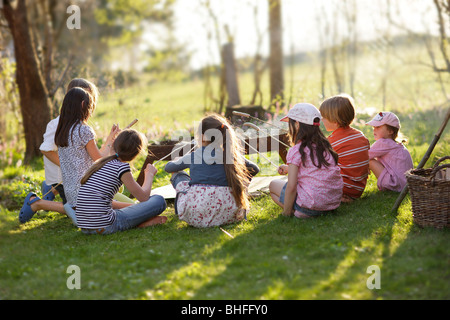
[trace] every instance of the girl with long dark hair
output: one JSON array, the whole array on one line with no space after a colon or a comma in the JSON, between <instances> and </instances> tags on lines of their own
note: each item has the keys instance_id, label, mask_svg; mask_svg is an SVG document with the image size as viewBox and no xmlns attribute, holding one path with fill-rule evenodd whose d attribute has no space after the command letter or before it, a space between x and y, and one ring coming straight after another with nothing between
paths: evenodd
<instances>
[{"instance_id":1,"label":"girl with long dark hair","mask_svg":"<svg viewBox=\"0 0 450 320\"><path fill-rule=\"evenodd\" d=\"M305 103L300 103L295 105L281 121L289 122L289 133L293 147L289 149L287 157L287 165L280 165L278 172L283 175L288 175L288 182L278 179L271 182L269 188L272 199L283 208L283 214L287 216L294 215L299 218L307 218L330 213L339 206L341 202L343 183L338 164L338 156L320 129L321 116L319 110L311 104Z\"/></svg>"}]
</instances>

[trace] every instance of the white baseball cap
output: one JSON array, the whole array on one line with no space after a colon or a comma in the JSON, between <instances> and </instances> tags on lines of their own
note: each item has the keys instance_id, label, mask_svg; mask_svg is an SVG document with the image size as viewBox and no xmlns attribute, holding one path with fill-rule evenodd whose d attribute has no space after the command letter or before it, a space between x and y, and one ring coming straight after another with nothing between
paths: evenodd
<instances>
[{"instance_id":1,"label":"white baseball cap","mask_svg":"<svg viewBox=\"0 0 450 320\"><path fill-rule=\"evenodd\" d=\"M287 115L279 121L288 122L288 118L305 124L312 125L320 125L320 121L318 122L313 122L317 118L322 119L320 112L314 105L307 103L298 103L289 110Z\"/></svg>"}]
</instances>

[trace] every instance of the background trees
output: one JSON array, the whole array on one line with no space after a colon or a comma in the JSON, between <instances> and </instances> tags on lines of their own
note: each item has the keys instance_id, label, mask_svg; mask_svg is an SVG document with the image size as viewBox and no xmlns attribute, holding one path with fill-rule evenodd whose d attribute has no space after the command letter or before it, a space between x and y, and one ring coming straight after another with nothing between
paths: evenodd
<instances>
[{"instance_id":1,"label":"background trees","mask_svg":"<svg viewBox=\"0 0 450 320\"><path fill-rule=\"evenodd\" d=\"M0 98L5 107L0 113L0 143L8 135L5 122L10 115L19 115L19 125L23 127L26 162L40 154L38 150L46 122L57 115L68 79L81 75L110 90L131 84L144 72L148 83L163 81L188 81L201 77L204 83L203 106L205 110L223 112L225 108L235 104L250 105L263 105L267 111L274 111L274 102L289 103L302 88L295 87L294 77L308 78L309 74L295 71L295 64L306 57L318 59L321 64L319 89L317 95L321 98L344 91L354 96L358 96L359 76L366 68L365 62L359 60L360 54L373 53L379 61L374 71L380 75L377 85L381 103L384 107L389 102L393 62L420 63L433 69L440 84L442 95L447 100L447 85L450 67L450 55L448 47L450 7L448 0L426 0L437 19L431 24L423 25L422 31L411 30L409 25L400 19L401 11L399 1L379 0L370 2L377 19L361 21L360 13L363 6L360 1L350 0L341 1L337 0L317 1L314 14L294 31L286 33L288 23L296 20L299 12L289 12L290 0L242 1L235 10L251 9L246 18L249 23L244 25L224 16L217 6L217 0L201 0L189 2L185 15L202 12L205 18L204 29L194 36L205 39L202 49L208 57L196 71L191 66L192 53L185 39L179 38L176 33L175 8L183 2L175 0L87 0L79 2L81 29L67 29L66 22L70 15L66 9L73 3L68 0L3 0L0 17L0 72ZM402 39L426 47L428 60L407 61L396 53L399 29L406 35ZM319 43L317 49L309 53L299 52L305 44L296 42L296 34L307 34L304 24L315 22L315 33L310 35L307 41ZM254 36L247 41L254 43L253 51L239 57L240 43L236 40L245 30L250 28ZM239 79L245 71L253 73L253 87L250 96L242 96ZM369 44L363 37L359 27L370 24L379 29L376 37ZM287 76L290 82L290 90L285 90ZM230 7L229 3L220 2L223 8ZM289 63L291 73L284 73ZM292 51L285 52L289 45ZM13 74L15 82L9 80Z\"/></svg>"},{"instance_id":2,"label":"background trees","mask_svg":"<svg viewBox=\"0 0 450 320\"><path fill-rule=\"evenodd\" d=\"M165 1L97 0L88 0L80 3L82 13L79 17L82 27L77 30L69 30L65 24L69 16L66 11L71 1L43 0L36 1L22 0L4 0L2 10L2 36L6 30L9 34L1 37L5 44L10 38L14 44L15 76L19 97L25 143L26 147L24 161L28 162L35 157L40 155L39 148L46 125L52 117L58 113L60 99L57 94L59 89L64 93L64 86L68 78L81 73L87 78L97 74L105 73L111 66L107 58L111 48L124 50L133 53L136 49L136 41L142 34L145 26L144 22L153 23L166 23L170 21L172 0ZM133 65L134 59L133 54L128 54L130 65Z\"/></svg>"}]
</instances>

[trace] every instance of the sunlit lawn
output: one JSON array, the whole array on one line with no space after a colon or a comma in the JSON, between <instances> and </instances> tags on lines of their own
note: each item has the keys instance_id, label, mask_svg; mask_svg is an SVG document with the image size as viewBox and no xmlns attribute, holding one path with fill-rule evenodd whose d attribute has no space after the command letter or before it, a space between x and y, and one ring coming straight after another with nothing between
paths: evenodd
<instances>
[{"instance_id":1,"label":"sunlit lawn","mask_svg":"<svg viewBox=\"0 0 450 320\"><path fill-rule=\"evenodd\" d=\"M218 228L195 229L178 220L174 214L172 204L166 213L170 221L164 225L142 230L133 230L112 235L87 237L73 227L68 219L55 213L41 214L25 225L18 225L17 210L2 209L0 224L1 249L0 254L0 298L5 299L376 299L448 299L448 230L422 229L413 224L408 197L401 207L397 216L389 212L398 194L377 192L372 178L364 197L353 204L340 206L337 215L304 221L280 216L280 210L267 196L254 200L248 221L224 227L234 238L228 236ZM70 265L78 265L81 271L81 290L69 290L66 285L69 275L66 271ZM379 266L381 273L381 289L369 290L365 284L371 274L366 271L372 265Z\"/></svg>"},{"instance_id":2,"label":"sunlit lawn","mask_svg":"<svg viewBox=\"0 0 450 320\"><path fill-rule=\"evenodd\" d=\"M374 177L370 176L366 191L360 200L341 206L336 215L309 220L281 217L281 211L267 195L252 199L252 207L247 221L223 227L232 237L224 233L220 228L196 229L176 219L171 201L165 214L170 220L164 225L105 236L85 236L64 217L56 213L41 213L22 226L18 221L18 212L28 191L39 192L40 182L45 178L41 159L28 167L7 164L0 173L0 299L450 299L448 256L449 229L420 228L413 222L410 199L407 195L397 214L390 212L398 194L393 192L378 192ZM99 104L91 121L100 138L106 135L112 123L118 123L123 127L136 118L140 119L135 128L153 139L168 138L174 129L191 130L203 113L203 84L200 79L192 83L158 84L148 85L144 80L131 88L101 92ZM419 163L438 127L446 110L439 95L439 86L432 81L433 75L418 67L417 72L398 68L396 75L398 81L390 87L391 100L384 110L393 110L399 115L415 165ZM363 73L367 65L360 65L361 74L356 97L358 117L354 125L365 133L372 143L371 129L363 124L374 115L367 110L382 110L374 73ZM309 64L295 67L295 86L293 102L308 101L318 105L320 101L317 72ZM78 265L81 271L81 290L69 290L66 285L69 265ZM441 156L450 154L450 136L448 128L437 146L427 166ZM381 288L370 290L366 283L371 274L367 269L372 266L380 267ZM243 75L240 82L243 101L252 92L251 75ZM169 177L163 171L164 163L160 163L154 187L167 185ZM135 164L135 177L139 173L143 160L142 156ZM271 168L260 158L260 164L269 175Z\"/></svg>"}]
</instances>

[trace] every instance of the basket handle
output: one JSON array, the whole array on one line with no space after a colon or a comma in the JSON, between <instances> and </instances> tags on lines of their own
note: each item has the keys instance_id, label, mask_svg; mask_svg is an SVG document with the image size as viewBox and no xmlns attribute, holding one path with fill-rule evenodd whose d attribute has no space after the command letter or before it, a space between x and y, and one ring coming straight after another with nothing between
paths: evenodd
<instances>
[{"instance_id":1,"label":"basket handle","mask_svg":"<svg viewBox=\"0 0 450 320\"><path fill-rule=\"evenodd\" d=\"M434 184L435 176L437 173L438 172L442 169L446 168L450 168L450 164L445 164L434 168L433 169L430 175L430 179L432 183L433 186Z\"/></svg>"},{"instance_id":2,"label":"basket handle","mask_svg":"<svg viewBox=\"0 0 450 320\"><path fill-rule=\"evenodd\" d=\"M445 156L443 157L436 161L436 162L432 168L434 169L435 168L443 161L448 160L450 159L450 156Z\"/></svg>"}]
</instances>

